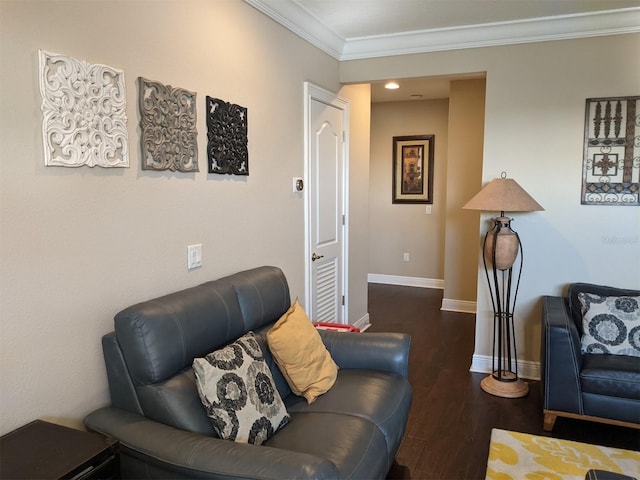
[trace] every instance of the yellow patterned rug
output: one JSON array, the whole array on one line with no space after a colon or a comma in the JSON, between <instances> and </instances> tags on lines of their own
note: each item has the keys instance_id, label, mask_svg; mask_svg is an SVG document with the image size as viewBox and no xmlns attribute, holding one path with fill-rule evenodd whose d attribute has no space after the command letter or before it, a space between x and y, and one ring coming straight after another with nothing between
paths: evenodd
<instances>
[{"instance_id":1,"label":"yellow patterned rug","mask_svg":"<svg viewBox=\"0 0 640 480\"><path fill-rule=\"evenodd\" d=\"M640 479L640 452L605 447L547 437L538 436L497 429L492 429L486 476L486 480L584 480L586 473L589 469L604 470L623 474Z\"/></svg>"}]
</instances>

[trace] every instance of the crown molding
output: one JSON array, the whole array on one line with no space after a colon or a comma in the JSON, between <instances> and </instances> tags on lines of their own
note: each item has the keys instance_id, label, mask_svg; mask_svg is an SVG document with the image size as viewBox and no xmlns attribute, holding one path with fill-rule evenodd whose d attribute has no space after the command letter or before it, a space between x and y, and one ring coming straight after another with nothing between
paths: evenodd
<instances>
[{"instance_id":1,"label":"crown molding","mask_svg":"<svg viewBox=\"0 0 640 480\"><path fill-rule=\"evenodd\" d=\"M528 43L640 32L640 8L632 8L550 17L449 28L427 30L390 35L353 38L346 41L340 60L347 60L472 48Z\"/></svg>"},{"instance_id":2,"label":"crown molding","mask_svg":"<svg viewBox=\"0 0 640 480\"><path fill-rule=\"evenodd\" d=\"M294 2L290 1L256 0L243 0L247 3L274 20L292 32L310 43L336 59L340 60L346 41L324 25L307 11Z\"/></svg>"},{"instance_id":3,"label":"crown molding","mask_svg":"<svg viewBox=\"0 0 640 480\"><path fill-rule=\"evenodd\" d=\"M640 7L601 11L577 14L447 28L425 30L395 34L344 39L323 24L307 11L293 1L263 0L244 0L244 1L318 48L339 61L430 52L560 40L640 32Z\"/></svg>"}]
</instances>

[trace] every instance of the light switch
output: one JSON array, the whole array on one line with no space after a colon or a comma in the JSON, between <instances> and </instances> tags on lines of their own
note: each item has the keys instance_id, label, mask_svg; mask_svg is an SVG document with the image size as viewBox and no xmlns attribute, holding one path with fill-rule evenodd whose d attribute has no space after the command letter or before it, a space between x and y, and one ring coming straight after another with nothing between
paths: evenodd
<instances>
[{"instance_id":1,"label":"light switch","mask_svg":"<svg viewBox=\"0 0 640 480\"><path fill-rule=\"evenodd\" d=\"M191 270L202 266L202 244L192 245L188 246L188 269Z\"/></svg>"}]
</instances>

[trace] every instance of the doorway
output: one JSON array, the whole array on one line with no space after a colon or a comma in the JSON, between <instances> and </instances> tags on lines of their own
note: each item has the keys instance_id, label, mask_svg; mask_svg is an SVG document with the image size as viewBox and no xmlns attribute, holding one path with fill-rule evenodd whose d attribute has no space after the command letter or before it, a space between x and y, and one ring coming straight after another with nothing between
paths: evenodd
<instances>
[{"instance_id":1,"label":"doorway","mask_svg":"<svg viewBox=\"0 0 640 480\"><path fill-rule=\"evenodd\" d=\"M437 77L406 79L395 79L400 85L400 89L384 93L383 82L372 83L370 183L370 279L375 282L431 288L440 288L444 290L442 309L474 313L476 307L479 224L477 217L463 211L461 206L478 191L481 186L484 128L485 74L481 73L450 77ZM392 204L392 136L422 135L434 133L434 204Z\"/></svg>"},{"instance_id":2,"label":"doorway","mask_svg":"<svg viewBox=\"0 0 640 480\"><path fill-rule=\"evenodd\" d=\"M347 206L348 192L348 121L349 103L333 93L306 82L305 87L305 176L307 185L305 189L305 292L307 300L306 310L310 320L343 324L347 321L347 290L348 250L347 246L348 232Z\"/></svg>"}]
</instances>

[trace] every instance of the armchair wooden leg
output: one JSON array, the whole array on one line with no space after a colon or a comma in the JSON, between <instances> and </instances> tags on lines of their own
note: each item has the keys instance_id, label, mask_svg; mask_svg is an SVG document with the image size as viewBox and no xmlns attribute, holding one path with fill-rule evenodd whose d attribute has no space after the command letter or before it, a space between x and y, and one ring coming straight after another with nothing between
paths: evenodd
<instances>
[{"instance_id":1,"label":"armchair wooden leg","mask_svg":"<svg viewBox=\"0 0 640 480\"><path fill-rule=\"evenodd\" d=\"M556 418L557 420L557 415L552 413L546 412L545 410L544 414L543 429L545 431L552 431L555 424Z\"/></svg>"}]
</instances>

